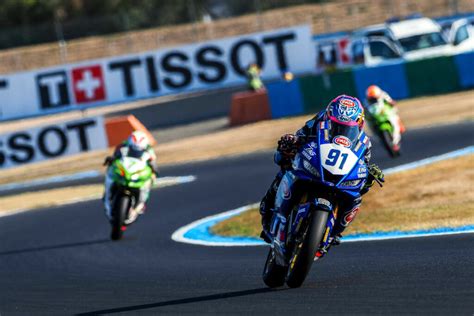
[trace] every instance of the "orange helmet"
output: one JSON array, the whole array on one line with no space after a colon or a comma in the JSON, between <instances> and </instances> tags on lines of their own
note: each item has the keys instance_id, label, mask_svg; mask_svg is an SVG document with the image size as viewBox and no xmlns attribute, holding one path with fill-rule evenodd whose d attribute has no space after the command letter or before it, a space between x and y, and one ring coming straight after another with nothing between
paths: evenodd
<instances>
[{"instance_id":1,"label":"orange helmet","mask_svg":"<svg viewBox=\"0 0 474 316\"><path fill-rule=\"evenodd\" d=\"M375 100L379 99L382 95L382 90L376 85L372 85L368 87L366 91L366 96L367 100Z\"/></svg>"}]
</instances>

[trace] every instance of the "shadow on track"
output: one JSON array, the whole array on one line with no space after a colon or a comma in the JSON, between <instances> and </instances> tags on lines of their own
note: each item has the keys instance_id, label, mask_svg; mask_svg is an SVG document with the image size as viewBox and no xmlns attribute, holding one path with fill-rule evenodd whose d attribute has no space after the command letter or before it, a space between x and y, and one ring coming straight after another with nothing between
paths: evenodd
<instances>
[{"instance_id":1,"label":"shadow on track","mask_svg":"<svg viewBox=\"0 0 474 316\"><path fill-rule=\"evenodd\" d=\"M108 314L141 310L160 307L168 306L179 305L198 302L218 300L222 299L252 295L279 291L288 290L284 288L282 289L273 289L265 287L266 288L260 288L248 290L230 292L210 295L194 297L166 301L154 303L140 305L136 305L118 308L107 309L88 312L77 314L75 316L84 316L95 315Z\"/></svg>"},{"instance_id":2,"label":"shadow on track","mask_svg":"<svg viewBox=\"0 0 474 316\"><path fill-rule=\"evenodd\" d=\"M32 252L52 250L57 249L72 248L77 247L88 246L97 244L101 244L111 242L111 240L109 239L101 239L97 240L87 241L84 242L68 243L56 245L48 246L34 247L22 249L15 250L5 251L0 252L0 256L19 254Z\"/></svg>"}]
</instances>

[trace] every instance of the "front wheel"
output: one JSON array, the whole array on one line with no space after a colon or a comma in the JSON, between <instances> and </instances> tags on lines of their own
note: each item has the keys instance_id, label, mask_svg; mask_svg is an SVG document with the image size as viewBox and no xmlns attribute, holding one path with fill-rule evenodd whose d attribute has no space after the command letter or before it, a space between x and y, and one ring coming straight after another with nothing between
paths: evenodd
<instances>
[{"instance_id":1,"label":"front wheel","mask_svg":"<svg viewBox=\"0 0 474 316\"><path fill-rule=\"evenodd\" d=\"M302 243L295 245L295 249L290 260L290 266L286 278L287 285L292 288L300 287L304 281L313 263L316 250L317 250L322 240L326 229L328 217L328 212L324 211L316 211L311 218L309 223L307 232Z\"/></svg>"},{"instance_id":2,"label":"front wheel","mask_svg":"<svg viewBox=\"0 0 474 316\"><path fill-rule=\"evenodd\" d=\"M282 286L284 285L287 268L283 266L277 265L275 258L275 255L273 249L270 249L268 254L263 273L262 277L264 282L267 286L272 288Z\"/></svg>"},{"instance_id":3,"label":"front wheel","mask_svg":"<svg viewBox=\"0 0 474 316\"><path fill-rule=\"evenodd\" d=\"M125 229L125 225L124 223L127 217L129 207L130 203L130 197L123 195L116 199L112 213L113 218L112 221L112 225L111 240L119 240L123 237L123 233Z\"/></svg>"}]
</instances>

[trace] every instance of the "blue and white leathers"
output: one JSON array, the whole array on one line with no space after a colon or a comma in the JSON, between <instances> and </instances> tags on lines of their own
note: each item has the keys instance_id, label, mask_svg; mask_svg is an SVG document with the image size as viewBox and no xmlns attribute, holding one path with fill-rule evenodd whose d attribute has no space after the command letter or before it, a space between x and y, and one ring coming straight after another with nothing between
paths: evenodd
<instances>
[{"instance_id":1,"label":"blue and white leathers","mask_svg":"<svg viewBox=\"0 0 474 316\"><path fill-rule=\"evenodd\" d=\"M271 232L277 244L281 245L287 235L296 235L299 223L310 215L311 209L327 210L330 214L327 225L328 231L322 243L327 243L331 232L338 218L342 226L347 226L345 215L353 208L359 205L361 196L360 192L367 180L368 172L364 157L369 139L362 130L353 141L344 135L330 135L328 121L318 122L318 132L316 136L308 140L299 150L293 161L293 170L287 171L278 188L275 203L275 208L277 212L271 227ZM283 219L287 219L291 225L281 226ZM292 212L296 206L299 208L296 212ZM285 229L284 233L281 228Z\"/></svg>"}]
</instances>

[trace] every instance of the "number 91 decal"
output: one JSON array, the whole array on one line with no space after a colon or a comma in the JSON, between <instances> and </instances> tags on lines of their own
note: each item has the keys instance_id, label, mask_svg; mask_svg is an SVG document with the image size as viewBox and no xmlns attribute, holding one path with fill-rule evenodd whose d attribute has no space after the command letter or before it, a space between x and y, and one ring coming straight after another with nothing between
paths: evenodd
<instances>
[{"instance_id":1,"label":"number 91 decal","mask_svg":"<svg viewBox=\"0 0 474 316\"><path fill-rule=\"evenodd\" d=\"M347 148L333 144L325 144L321 146L321 159L323 167L330 172L335 175L344 175L350 172L358 160L357 156L348 148Z\"/></svg>"}]
</instances>

